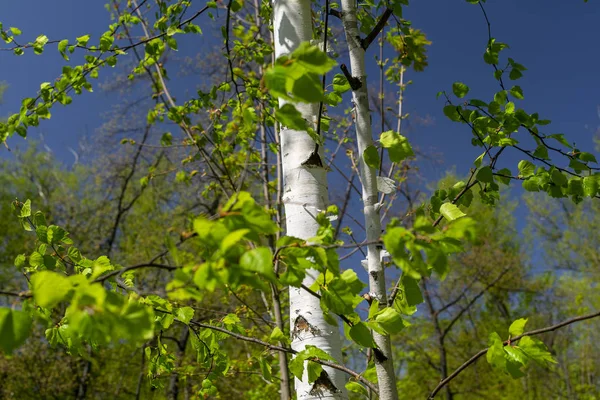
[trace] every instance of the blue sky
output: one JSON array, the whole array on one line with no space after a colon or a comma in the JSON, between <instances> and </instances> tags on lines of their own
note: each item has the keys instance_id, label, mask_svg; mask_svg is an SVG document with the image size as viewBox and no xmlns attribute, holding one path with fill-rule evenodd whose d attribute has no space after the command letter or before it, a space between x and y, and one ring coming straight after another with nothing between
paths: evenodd
<instances>
[{"instance_id":1,"label":"blue sky","mask_svg":"<svg viewBox=\"0 0 600 400\"><path fill-rule=\"evenodd\" d=\"M600 61L597 44L600 33L600 5L596 2L549 0L488 0L486 9L492 25L492 35L511 46L505 53L529 69L517 83L524 89L525 99L522 103L528 111L538 111L541 116L553 120L544 133L564 133L581 148L589 151L593 149L593 136L599 125L600 83L596 72ZM435 152L438 163L420 162L425 179L432 181L444 175L445 171L454 166L459 174L467 173L473 160L481 151L470 146L471 133L465 126L451 122L442 115L443 99L436 100L436 92L451 89L452 82L461 81L473 88L468 96L488 100L499 89L492 76L492 68L484 63L482 56L487 40L487 28L480 8L460 0L418 0L405 9L405 18L412 20L414 27L423 30L432 42L429 52L429 67L422 73L409 72L406 77L414 81L405 94L405 108L413 117L406 132L412 142L423 150ZM0 19L4 27L17 26L23 31L22 39L30 40L43 33L51 39L73 38L88 33L96 40L110 23L104 0L64 0L51 2L46 0L4 2ZM79 96L69 107L55 106L52 119L31 130L30 135L36 137L43 133L45 142L61 160L68 164L74 160L67 147L77 148L78 141L84 135L94 135L102 122L102 116L118 99L95 86L95 93ZM7 115L18 110L22 97L34 97L41 82L54 80L65 63L51 44L40 57L31 53L18 57L9 52L0 52L0 80L6 81L10 86L0 107L0 115ZM204 37L187 39L182 42L179 56L191 55L215 44L215 32L210 32L207 17L197 21L205 30ZM172 89L183 98L197 76L174 79ZM520 155L513 150L505 154L502 163L515 171ZM9 142L11 147L23 147L26 141L14 136ZM110 79L112 71L104 69L100 81ZM373 45L368 56L374 56L378 50ZM6 150L1 148L0 157L6 155Z\"/></svg>"}]
</instances>

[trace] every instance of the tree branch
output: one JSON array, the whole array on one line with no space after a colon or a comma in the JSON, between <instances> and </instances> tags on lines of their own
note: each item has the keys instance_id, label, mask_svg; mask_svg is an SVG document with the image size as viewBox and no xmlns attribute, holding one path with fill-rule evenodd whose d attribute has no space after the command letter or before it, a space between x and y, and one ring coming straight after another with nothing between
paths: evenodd
<instances>
[{"instance_id":1,"label":"tree branch","mask_svg":"<svg viewBox=\"0 0 600 400\"><path fill-rule=\"evenodd\" d=\"M268 349L285 352L293 354L297 354L299 352L291 348L281 346L273 345L259 339L246 336L230 331L224 328L198 322L190 321L190 324L202 328L209 329L221 332L240 340L260 345ZM309 358L309 360L325 366L328 366L346 373L362 383L374 392L378 394L378 387L358 373L344 366L329 361L316 358Z\"/></svg>"},{"instance_id":2,"label":"tree branch","mask_svg":"<svg viewBox=\"0 0 600 400\"><path fill-rule=\"evenodd\" d=\"M379 20L373 29L365 38L361 40L361 46L365 51L379 34L382 30L393 12L391 8L387 8L384 12Z\"/></svg>"},{"instance_id":3,"label":"tree branch","mask_svg":"<svg viewBox=\"0 0 600 400\"><path fill-rule=\"evenodd\" d=\"M451 320L449 324L442 330L442 337L444 337L448 334L452 327L462 316L473 304L491 288L497 283L498 283L503 276L511 269L511 266L507 266L497 277L478 293L468 302L466 306L461 309Z\"/></svg>"},{"instance_id":4,"label":"tree branch","mask_svg":"<svg viewBox=\"0 0 600 400\"><path fill-rule=\"evenodd\" d=\"M114 270L110 272L95 279L92 283L101 283L115 276L119 276L128 271L144 268L155 268L168 270L172 270L179 269L179 266L175 266L160 264L152 262L148 263L139 264L122 268L123 269Z\"/></svg>"},{"instance_id":5,"label":"tree branch","mask_svg":"<svg viewBox=\"0 0 600 400\"><path fill-rule=\"evenodd\" d=\"M4 291L0 290L0 295L4 295L9 296L24 298L31 298L32 296L31 291L17 292Z\"/></svg>"},{"instance_id":6,"label":"tree branch","mask_svg":"<svg viewBox=\"0 0 600 400\"><path fill-rule=\"evenodd\" d=\"M569 319L557 324L543 328L538 329L527 332L510 339L510 343L513 343L526 336L532 336L556 330L574 323L598 317L600 317L600 311L598 311L593 313ZM486 348L481 350L460 366L451 374L445 379L441 381L438 385L431 393L428 400L434 399L435 395L446 385L453 379L461 373L462 371L475 362L482 356L486 354L489 348ZM505 346L509 345L509 340L503 342L504 347Z\"/></svg>"}]
</instances>

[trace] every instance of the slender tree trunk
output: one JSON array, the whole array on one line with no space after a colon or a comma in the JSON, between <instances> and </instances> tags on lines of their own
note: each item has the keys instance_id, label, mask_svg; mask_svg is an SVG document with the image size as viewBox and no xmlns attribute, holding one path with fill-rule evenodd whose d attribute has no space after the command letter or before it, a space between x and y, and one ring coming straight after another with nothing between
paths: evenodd
<instances>
[{"instance_id":1,"label":"slender tree trunk","mask_svg":"<svg viewBox=\"0 0 600 400\"><path fill-rule=\"evenodd\" d=\"M424 279L423 282L423 290L426 302L431 316L433 320L438 342L438 349L440 357L439 366L440 380L444 380L448 377L447 354L445 346L445 337L440 324L437 311L434 307L431 297ZM453 394L448 383L445 388L446 400L453 400Z\"/></svg>"},{"instance_id":2,"label":"slender tree trunk","mask_svg":"<svg viewBox=\"0 0 600 400\"><path fill-rule=\"evenodd\" d=\"M92 356L92 349L91 345L88 345L88 355L89 359L84 361L84 365L81 378L79 382L76 398L78 400L82 400L86 398L90 378L89 376L91 372L92 364L91 360Z\"/></svg>"},{"instance_id":3,"label":"slender tree trunk","mask_svg":"<svg viewBox=\"0 0 600 400\"><path fill-rule=\"evenodd\" d=\"M319 211L325 209L328 202L328 192L326 172L321 163L309 162L314 159L315 143L306 132L293 130L283 127L280 132L284 189L282 199L285 207L287 235L305 239L315 236L319 226L315 217ZM313 345L328 353L341 363L341 335L338 328L330 325L325 321L320 305L320 300L300 288L290 288L290 320L292 336L292 349L301 350L307 345ZM275 0L273 4L274 8L274 44L276 57L288 54L298 47L300 43L312 40L311 0ZM298 399L347 399L345 388L345 376L339 371L324 366L324 372L318 380L312 384L308 383L306 371L302 380L296 379L295 386ZM318 111L318 104L296 104L296 107L310 124L316 122ZM310 287L318 275L317 271L309 270L304 284Z\"/></svg>"},{"instance_id":4,"label":"slender tree trunk","mask_svg":"<svg viewBox=\"0 0 600 400\"><path fill-rule=\"evenodd\" d=\"M175 363L176 363L175 367L180 368L183 362L185 356L185 352L189 337L189 328L185 326L177 343L177 350L175 355L176 359ZM180 390L179 379L179 373L180 372L176 371L171 375L168 389L167 394L168 399L173 400L177 400L179 395Z\"/></svg>"},{"instance_id":5,"label":"slender tree trunk","mask_svg":"<svg viewBox=\"0 0 600 400\"><path fill-rule=\"evenodd\" d=\"M365 51L361 46L357 20L356 5L355 0L342 0L342 19L349 50L351 73L353 77L359 79L361 84L359 88L353 91L353 99L355 107L355 126L357 137L358 152L360 157L359 164L359 174L362 186L362 193L367 241L372 243L380 238L381 232L376 175L375 169L368 166L364 161L363 154L366 148L373 144L367 85L365 61ZM394 371L390 337L374 332L374 339L384 357L376 357L376 370L378 379L380 400L397 400L398 396ZM367 259L370 295L382 305L387 305L387 299L384 270L381 260L379 247L374 244L368 246Z\"/></svg>"},{"instance_id":6,"label":"slender tree trunk","mask_svg":"<svg viewBox=\"0 0 600 400\"><path fill-rule=\"evenodd\" d=\"M290 389L290 384L288 363L287 354L281 350L279 353L280 384L280 400L291 400L292 396ZM284 332L284 324L282 316L280 294L278 288L273 284L271 285L273 302L273 310L276 321L276 326ZM283 346L283 343L279 344Z\"/></svg>"},{"instance_id":7,"label":"slender tree trunk","mask_svg":"<svg viewBox=\"0 0 600 400\"><path fill-rule=\"evenodd\" d=\"M272 204L269 189L269 172L267 144L267 135L263 119L260 126L261 148L261 159L263 163L262 171L264 180L263 185L263 194L267 205L270 209ZM291 400L292 396L290 385L290 378L287 352L280 351L278 354L279 362L280 388L280 400ZM283 332L285 331L281 308L281 302L279 289L275 284L271 284L271 288L273 305L273 311L277 327ZM260 29L261 25L260 10L260 4L259 0L254 0L255 18L255 23L259 30L259 37L262 37ZM275 250L275 238L271 237L269 241L270 246L273 251ZM259 65L259 76L264 75L263 67ZM264 112L264 105L261 104L261 112ZM282 347L285 343L279 343ZM278 203L279 198L275 199Z\"/></svg>"}]
</instances>

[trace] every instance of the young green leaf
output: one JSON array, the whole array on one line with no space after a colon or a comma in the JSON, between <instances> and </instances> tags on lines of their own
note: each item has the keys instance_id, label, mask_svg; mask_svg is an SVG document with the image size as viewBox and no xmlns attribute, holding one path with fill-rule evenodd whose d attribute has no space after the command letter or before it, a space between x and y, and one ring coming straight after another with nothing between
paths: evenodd
<instances>
[{"instance_id":1,"label":"young green leaf","mask_svg":"<svg viewBox=\"0 0 600 400\"><path fill-rule=\"evenodd\" d=\"M405 326L404 322L400 314L394 309L390 307L386 307L377 314L375 320L386 332L390 334L394 334L400 332Z\"/></svg>"},{"instance_id":2,"label":"young green leaf","mask_svg":"<svg viewBox=\"0 0 600 400\"><path fill-rule=\"evenodd\" d=\"M440 212L447 220L452 221L465 216L467 215L461 211L457 206L451 203L448 202L443 204L440 208Z\"/></svg>"},{"instance_id":3,"label":"young green leaf","mask_svg":"<svg viewBox=\"0 0 600 400\"><path fill-rule=\"evenodd\" d=\"M35 274L31 278L31 288L35 302L42 307L51 308L66 298L72 287L71 281L63 275L55 272L47 271L42 271Z\"/></svg>"},{"instance_id":4,"label":"young green leaf","mask_svg":"<svg viewBox=\"0 0 600 400\"><path fill-rule=\"evenodd\" d=\"M521 335L524 331L524 328L528 320L525 318L515 320L510 326L509 329L509 333L511 337L517 336Z\"/></svg>"},{"instance_id":5,"label":"young green leaf","mask_svg":"<svg viewBox=\"0 0 600 400\"><path fill-rule=\"evenodd\" d=\"M463 98L467 95L469 91L469 87L465 84L461 82L454 82L452 86L453 92L457 98Z\"/></svg>"},{"instance_id":6,"label":"young green leaf","mask_svg":"<svg viewBox=\"0 0 600 400\"><path fill-rule=\"evenodd\" d=\"M481 182L488 183L490 183L494 181L493 174L493 172L490 166L485 166L479 170L476 175L476 179Z\"/></svg>"},{"instance_id":7,"label":"young green leaf","mask_svg":"<svg viewBox=\"0 0 600 400\"><path fill-rule=\"evenodd\" d=\"M370 167L376 169L379 167L380 160L379 153L376 147L372 145L369 145L364 151L363 156L365 163Z\"/></svg>"},{"instance_id":8,"label":"young green leaf","mask_svg":"<svg viewBox=\"0 0 600 400\"><path fill-rule=\"evenodd\" d=\"M375 343L372 336L371 332L365 323L361 322L353 325L350 329L349 334L353 341L361 346L366 348L370 348L375 347Z\"/></svg>"},{"instance_id":9,"label":"young green leaf","mask_svg":"<svg viewBox=\"0 0 600 400\"><path fill-rule=\"evenodd\" d=\"M27 312L1 307L0 310L0 350L8 354L10 354L25 342L27 338L30 334L32 321L31 318Z\"/></svg>"}]
</instances>

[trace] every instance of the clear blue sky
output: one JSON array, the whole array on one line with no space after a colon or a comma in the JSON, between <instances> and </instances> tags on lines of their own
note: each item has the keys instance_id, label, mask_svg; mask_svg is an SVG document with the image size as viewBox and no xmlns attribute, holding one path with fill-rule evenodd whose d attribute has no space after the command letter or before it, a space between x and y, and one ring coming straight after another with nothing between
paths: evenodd
<instances>
[{"instance_id":1,"label":"clear blue sky","mask_svg":"<svg viewBox=\"0 0 600 400\"><path fill-rule=\"evenodd\" d=\"M599 112L600 92L598 40L600 36L600 5L596 0L585 3L581 0L489 0L485 5L492 25L492 35L511 46L506 54L529 69L518 83L525 92L524 104L527 110L539 112L541 116L552 120L545 133L564 133L581 148L593 150L592 138L600 123ZM427 162L421 163L425 176L432 180L439 178L449 167L454 166L459 174L466 174L480 150L470 146L471 133L465 126L448 121L442 114L443 99L436 100L436 92L450 89L453 81L461 80L472 88L470 95L486 100L499 88L491 76L492 68L483 62L482 56L487 40L487 28L479 7L460 0L415 0L405 11L405 17L413 21L413 26L423 30L432 42L429 52L429 67L422 73L410 72L406 77L414 81L406 93L405 111L430 123L420 124L413 118L408 134L412 142L424 150L434 149L442 155L442 163L435 166ZM74 38L86 33L97 39L110 23L104 0L25 0L3 2L0 20L5 26L17 26L23 31L22 39L30 40L43 33L51 39ZM42 121L41 127L32 129L31 136L37 137L42 133L48 146L67 163L73 159L67 147L77 148L78 139L85 134L92 135L102 122L101 114L107 111L116 100L114 96L104 93L96 86L93 94L85 93L67 107L55 106L51 121ZM41 82L55 80L64 62L55 49L55 45L50 45L41 57L31 53L18 57L9 52L0 52L0 79L10 85L0 109L0 115L7 115L18 110L22 97L34 97ZM206 28L204 38L184 42L179 55L193 54L214 43L214 34L206 29L209 20L205 17L197 22ZM183 99L185 91L197 83L189 81L198 77L175 80L173 88ZM506 155L502 164L515 170L521 155L513 151ZM24 140L14 136L9 142L12 147L23 146ZM101 79L109 79L111 72L105 69L101 73ZM1 149L0 156L5 155L7 150ZM373 46L373 56L378 50Z\"/></svg>"}]
</instances>

